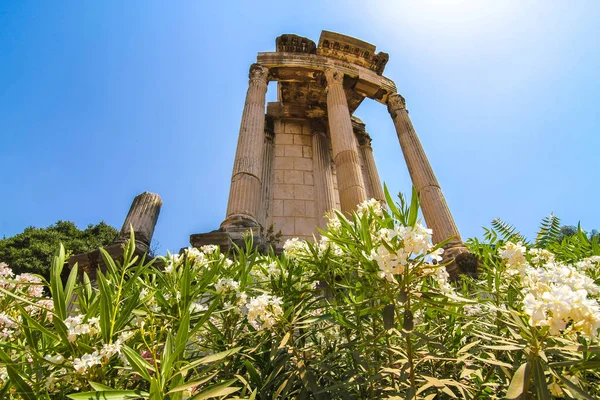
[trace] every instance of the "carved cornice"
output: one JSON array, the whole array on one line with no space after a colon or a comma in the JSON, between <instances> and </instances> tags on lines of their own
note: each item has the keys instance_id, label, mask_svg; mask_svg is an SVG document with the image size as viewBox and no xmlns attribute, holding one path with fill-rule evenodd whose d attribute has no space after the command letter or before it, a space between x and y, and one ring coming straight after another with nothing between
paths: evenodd
<instances>
[{"instance_id":1,"label":"carved cornice","mask_svg":"<svg viewBox=\"0 0 600 400\"><path fill-rule=\"evenodd\" d=\"M389 54L382 52L375 54L376 48L375 46L361 40L333 32L323 31L319 40L319 45L317 49L317 54L342 60L368 68L381 76L389 59Z\"/></svg>"},{"instance_id":2,"label":"carved cornice","mask_svg":"<svg viewBox=\"0 0 600 400\"><path fill-rule=\"evenodd\" d=\"M399 110L406 110L406 105L404 97L397 93L393 93L393 94L388 95L387 102L388 110L391 115L394 118Z\"/></svg>"},{"instance_id":3,"label":"carved cornice","mask_svg":"<svg viewBox=\"0 0 600 400\"><path fill-rule=\"evenodd\" d=\"M250 81L258 81L262 82L267 83L269 78L269 68L266 67L257 63L253 63L250 67L249 73L249 77Z\"/></svg>"},{"instance_id":4,"label":"carved cornice","mask_svg":"<svg viewBox=\"0 0 600 400\"><path fill-rule=\"evenodd\" d=\"M276 46L277 52L290 52L295 53L316 54L316 46L314 42L310 39L293 34L284 34L276 38Z\"/></svg>"}]
</instances>

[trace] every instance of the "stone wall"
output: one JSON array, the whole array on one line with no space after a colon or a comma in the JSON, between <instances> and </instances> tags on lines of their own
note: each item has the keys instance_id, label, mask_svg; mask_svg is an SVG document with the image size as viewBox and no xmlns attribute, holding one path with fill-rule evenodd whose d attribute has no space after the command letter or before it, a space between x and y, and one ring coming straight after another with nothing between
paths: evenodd
<instances>
[{"instance_id":1,"label":"stone wall","mask_svg":"<svg viewBox=\"0 0 600 400\"><path fill-rule=\"evenodd\" d=\"M276 232L280 230L283 234L282 243L289 238L296 237L310 239L316 232L317 221L313 169L313 158L311 140L311 129L307 120L291 119L279 119L274 122L274 143L273 182L274 188L270 212L266 219L267 226L273 225Z\"/></svg>"}]
</instances>

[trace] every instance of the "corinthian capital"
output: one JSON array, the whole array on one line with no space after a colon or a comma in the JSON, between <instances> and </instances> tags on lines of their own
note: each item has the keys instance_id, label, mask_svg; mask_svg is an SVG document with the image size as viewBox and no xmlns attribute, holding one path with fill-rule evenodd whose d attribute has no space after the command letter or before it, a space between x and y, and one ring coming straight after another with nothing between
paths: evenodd
<instances>
[{"instance_id":1,"label":"corinthian capital","mask_svg":"<svg viewBox=\"0 0 600 400\"><path fill-rule=\"evenodd\" d=\"M344 74L340 71L332 68L330 69L326 69L324 72L325 77L328 85L335 84L342 84Z\"/></svg>"},{"instance_id":2,"label":"corinthian capital","mask_svg":"<svg viewBox=\"0 0 600 400\"><path fill-rule=\"evenodd\" d=\"M270 70L266 67L256 63L254 63L250 66L249 75L249 79L252 80L257 80L261 81L266 82L268 81L269 71Z\"/></svg>"},{"instance_id":3,"label":"corinthian capital","mask_svg":"<svg viewBox=\"0 0 600 400\"><path fill-rule=\"evenodd\" d=\"M395 93L389 95L387 101L388 111L392 114L400 110L404 110L406 109L406 105L405 100L400 94Z\"/></svg>"}]
</instances>

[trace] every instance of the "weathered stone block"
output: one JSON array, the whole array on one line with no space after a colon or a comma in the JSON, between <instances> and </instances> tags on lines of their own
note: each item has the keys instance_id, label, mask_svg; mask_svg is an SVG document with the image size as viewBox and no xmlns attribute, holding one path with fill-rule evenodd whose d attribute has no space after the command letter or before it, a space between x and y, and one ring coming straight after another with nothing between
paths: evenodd
<instances>
[{"instance_id":1,"label":"weathered stone block","mask_svg":"<svg viewBox=\"0 0 600 400\"><path fill-rule=\"evenodd\" d=\"M306 216L305 205L305 200L283 200L284 204L284 216L302 217Z\"/></svg>"},{"instance_id":2,"label":"weathered stone block","mask_svg":"<svg viewBox=\"0 0 600 400\"><path fill-rule=\"evenodd\" d=\"M294 217L274 217L273 220L274 229L277 233L277 231L281 231L283 235L294 235Z\"/></svg>"},{"instance_id":3,"label":"weathered stone block","mask_svg":"<svg viewBox=\"0 0 600 400\"><path fill-rule=\"evenodd\" d=\"M304 182L304 172L302 171L290 170L285 170L284 173L284 183L289 184L303 184Z\"/></svg>"},{"instance_id":4,"label":"weathered stone block","mask_svg":"<svg viewBox=\"0 0 600 400\"><path fill-rule=\"evenodd\" d=\"M274 173L274 183L285 183L285 180L284 175L285 171L283 170L275 170Z\"/></svg>"},{"instance_id":5,"label":"weathered stone block","mask_svg":"<svg viewBox=\"0 0 600 400\"><path fill-rule=\"evenodd\" d=\"M312 158L313 156L312 151L312 147L308 146L303 146L303 157L308 158Z\"/></svg>"},{"instance_id":6,"label":"weathered stone block","mask_svg":"<svg viewBox=\"0 0 600 400\"><path fill-rule=\"evenodd\" d=\"M310 201L305 201L305 208L306 216L309 217L322 217L320 216L315 215L315 201L309 200Z\"/></svg>"},{"instance_id":7,"label":"weathered stone block","mask_svg":"<svg viewBox=\"0 0 600 400\"><path fill-rule=\"evenodd\" d=\"M314 185L313 174L312 172L306 172L305 170L304 175L304 181L303 183L307 185Z\"/></svg>"},{"instance_id":8,"label":"weathered stone block","mask_svg":"<svg viewBox=\"0 0 600 400\"><path fill-rule=\"evenodd\" d=\"M295 135L294 136L294 143L306 146L310 146L311 144L311 136L307 135L301 135L297 134Z\"/></svg>"},{"instance_id":9,"label":"weathered stone block","mask_svg":"<svg viewBox=\"0 0 600 400\"><path fill-rule=\"evenodd\" d=\"M307 171L312 171L313 169L313 163L312 159L306 158L294 158L293 160L293 164L294 168L292 169Z\"/></svg>"},{"instance_id":10,"label":"weathered stone block","mask_svg":"<svg viewBox=\"0 0 600 400\"><path fill-rule=\"evenodd\" d=\"M311 235L316 232L316 228L317 224L316 218L295 218L295 224L294 233L297 235Z\"/></svg>"},{"instance_id":11,"label":"weathered stone block","mask_svg":"<svg viewBox=\"0 0 600 400\"><path fill-rule=\"evenodd\" d=\"M314 186L306 185L294 185L294 199L311 200L315 199L314 198Z\"/></svg>"},{"instance_id":12,"label":"weathered stone block","mask_svg":"<svg viewBox=\"0 0 600 400\"><path fill-rule=\"evenodd\" d=\"M279 216L283 216L284 214L284 209L283 204L284 206L284 200L280 200L276 199L277 200L273 200L272 207L272 214L274 217Z\"/></svg>"},{"instance_id":13,"label":"weathered stone block","mask_svg":"<svg viewBox=\"0 0 600 400\"><path fill-rule=\"evenodd\" d=\"M302 125L299 123L295 121L286 121L285 124L285 133L288 134L300 134L302 131Z\"/></svg>"},{"instance_id":14,"label":"weathered stone block","mask_svg":"<svg viewBox=\"0 0 600 400\"><path fill-rule=\"evenodd\" d=\"M303 155L303 149L301 145L286 145L284 146L285 152L285 156L288 157L302 157Z\"/></svg>"},{"instance_id":15,"label":"weathered stone block","mask_svg":"<svg viewBox=\"0 0 600 400\"><path fill-rule=\"evenodd\" d=\"M279 157L284 157L285 155L285 145L281 144L275 144L274 147L274 156Z\"/></svg>"},{"instance_id":16,"label":"weathered stone block","mask_svg":"<svg viewBox=\"0 0 600 400\"><path fill-rule=\"evenodd\" d=\"M294 185L282 184L275 184L274 187L274 199L294 199Z\"/></svg>"},{"instance_id":17,"label":"weathered stone block","mask_svg":"<svg viewBox=\"0 0 600 400\"><path fill-rule=\"evenodd\" d=\"M280 133L282 134L276 134L274 138L275 145L293 144L293 139L294 135L290 134Z\"/></svg>"},{"instance_id":18,"label":"weathered stone block","mask_svg":"<svg viewBox=\"0 0 600 400\"><path fill-rule=\"evenodd\" d=\"M274 160L274 169L277 170L290 170L295 169L294 164L294 159L296 158L282 157L275 157Z\"/></svg>"}]
</instances>

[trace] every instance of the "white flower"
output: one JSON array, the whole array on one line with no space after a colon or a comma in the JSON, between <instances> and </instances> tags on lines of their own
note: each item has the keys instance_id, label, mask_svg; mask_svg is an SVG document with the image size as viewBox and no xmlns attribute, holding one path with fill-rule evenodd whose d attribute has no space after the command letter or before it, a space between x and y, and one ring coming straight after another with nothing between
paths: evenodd
<instances>
[{"instance_id":1,"label":"white flower","mask_svg":"<svg viewBox=\"0 0 600 400\"><path fill-rule=\"evenodd\" d=\"M190 304L189 309L190 313L195 314L193 313L197 313L208 310L208 307L199 300L195 300Z\"/></svg>"},{"instance_id":2,"label":"white flower","mask_svg":"<svg viewBox=\"0 0 600 400\"><path fill-rule=\"evenodd\" d=\"M463 311L465 315L470 316L477 316L481 314L483 310L482 306L480 304L476 304L474 305L466 305L463 307Z\"/></svg>"},{"instance_id":3,"label":"white flower","mask_svg":"<svg viewBox=\"0 0 600 400\"><path fill-rule=\"evenodd\" d=\"M251 325L257 330L264 329L268 329L275 325L283 313L281 306L282 302L282 299L265 293L257 297L252 297L245 307L247 311L247 318Z\"/></svg>"},{"instance_id":4,"label":"white flower","mask_svg":"<svg viewBox=\"0 0 600 400\"><path fill-rule=\"evenodd\" d=\"M19 281L21 286L26 286L28 294L33 297L42 297L43 291L42 280L38 277L32 274L28 273L25 273L15 276L15 281Z\"/></svg>"},{"instance_id":5,"label":"white flower","mask_svg":"<svg viewBox=\"0 0 600 400\"><path fill-rule=\"evenodd\" d=\"M44 358L47 361L54 364L61 364L63 363L65 359L64 358L61 354L57 354L53 356L49 355L45 355Z\"/></svg>"},{"instance_id":6,"label":"white flower","mask_svg":"<svg viewBox=\"0 0 600 400\"><path fill-rule=\"evenodd\" d=\"M69 317L65 319L64 323L67 328L68 332L68 339L70 342L74 342L77 336L86 334L89 335L93 335L100 332L99 318L95 317L89 319L87 323L83 323L84 315L78 313L78 315Z\"/></svg>"},{"instance_id":7,"label":"white flower","mask_svg":"<svg viewBox=\"0 0 600 400\"><path fill-rule=\"evenodd\" d=\"M112 356L116 354L121 354L122 343L118 338L114 343L110 344L104 344L99 354L101 359L105 361L109 361Z\"/></svg>"},{"instance_id":8,"label":"white flower","mask_svg":"<svg viewBox=\"0 0 600 400\"><path fill-rule=\"evenodd\" d=\"M508 266L507 272L512 275L519 274L517 273L523 274L524 271L528 264L525 257L526 252L526 248L522 244L522 242L515 243L511 242L507 242L503 248L502 247L499 254L502 259L506 260L507 268Z\"/></svg>"},{"instance_id":9,"label":"white flower","mask_svg":"<svg viewBox=\"0 0 600 400\"><path fill-rule=\"evenodd\" d=\"M220 278L215 284L215 289L218 293L223 294L230 291L237 291L239 287L239 283L230 278Z\"/></svg>"},{"instance_id":10,"label":"white flower","mask_svg":"<svg viewBox=\"0 0 600 400\"><path fill-rule=\"evenodd\" d=\"M6 312L2 311L4 312L0 312L0 327L9 328L16 328L17 326L16 322L10 318Z\"/></svg>"},{"instance_id":11,"label":"white flower","mask_svg":"<svg viewBox=\"0 0 600 400\"><path fill-rule=\"evenodd\" d=\"M378 216L382 216L383 212L381 204L378 200L372 198L361 203L357 207L357 214L362 217L362 215L371 211Z\"/></svg>"},{"instance_id":12,"label":"white flower","mask_svg":"<svg viewBox=\"0 0 600 400\"><path fill-rule=\"evenodd\" d=\"M216 253L219 249L219 247L215 245L206 245L201 247L202 252L203 252L206 254L212 254Z\"/></svg>"},{"instance_id":13,"label":"white flower","mask_svg":"<svg viewBox=\"0 0 600 400\"><path fill-rule=\"evenodd\" d=\"M307 251L307 245L305 241L297 238L293 238L287 240L284 244L283 248L285 253L288 258L295 258L302 254L305 254Z\"/></svg>"},{"instance_id":14,"label":"white flower","mask_svg":"<svg viewBox=\"0 0 600 400\"><path fill-rule=\"evenodd\" d=\"M85 354L80 358L75 358L73 362L73 366L76 373L81 375L86 373L89 368L95 365L101 365L101 358L98 352L94 352L90 354Z\"/></svg>"}]
</instances>

